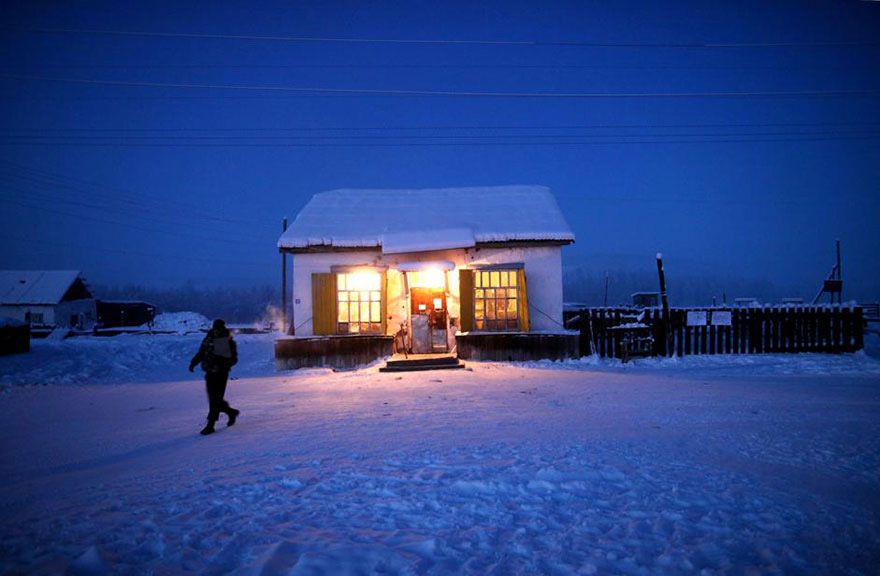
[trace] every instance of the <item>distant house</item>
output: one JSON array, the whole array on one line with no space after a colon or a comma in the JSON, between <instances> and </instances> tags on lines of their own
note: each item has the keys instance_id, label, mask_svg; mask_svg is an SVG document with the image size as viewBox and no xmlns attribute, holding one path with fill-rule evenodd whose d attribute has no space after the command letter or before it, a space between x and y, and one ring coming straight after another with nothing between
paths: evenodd
<instances>
[{"instance_id":1,"label":"distant house","mask_svg":"<svg viewBox=\"0 0 880 576\"><path fill-rule=\"evenodd\" d=\"M294 367L317 364L349 365L391 353L392 337L406 332L405 347L414 354L457 353L459 357L507 360L572 355L573 336L563 329L561 248L576 239L549 189L538 186L505 186L499 187L408 190L335 190L314 195L277 243L280 251L293 254L293 337L276 343L278 366Z\"/></svg>"},{"instance_id":2,"label":"distant house","mask_svg":"<svg viewBox=\"0 0 880 576\"><path fill-rule=\"evenodd\" d=\"M67 270L0 270L0 316L10 317L26 323L36 328L53 328L57 326L69 326L72 321L94 321L94 299L89 289L81 277L79 271Z\"/></svg>"}]
</instances>

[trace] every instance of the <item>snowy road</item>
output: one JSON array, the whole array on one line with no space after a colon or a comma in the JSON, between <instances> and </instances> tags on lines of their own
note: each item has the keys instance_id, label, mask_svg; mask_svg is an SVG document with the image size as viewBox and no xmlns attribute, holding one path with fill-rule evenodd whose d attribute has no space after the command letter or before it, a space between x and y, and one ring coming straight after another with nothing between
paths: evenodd
<instances>
[{"instance_id":1,"label":"snowy road","mask_svg":"<svg viewBox=\"0 0 880 576\"><path fill-rule=\"evenodd\" d=\"M0 509L0 572L44 573L108 568L121 573L235 572L243 574L446 573L545 574L722 572L875 573L880 560L880 374L874 359L834 359L827 374L789 375L798 366L769 358L756 364L644 365L623 370L602 365L563 369L473 363L467 371L384 374L373 369L344 373L317 370L232 380L227 398L243 412L239 424L209 437L197 436L206 410L202 384L194 374L171 380L136 378L140 384L6 387L0 397ZM801 359L801 371L821 359Z\"/></svg>"}]
</instances>

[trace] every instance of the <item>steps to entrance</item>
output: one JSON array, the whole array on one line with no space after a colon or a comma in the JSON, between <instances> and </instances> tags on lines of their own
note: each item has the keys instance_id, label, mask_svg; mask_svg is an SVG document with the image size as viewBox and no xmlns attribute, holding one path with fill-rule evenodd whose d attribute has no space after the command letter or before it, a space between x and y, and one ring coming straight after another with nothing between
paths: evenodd
<instances>
[{"instance_id":1,"label":"steps to entrance","mask_svg":"<svg viewBox=\"0 0 880 576\"><path fill-rule=\"evenodd\" d=\"M444 356L426 357L412 356L411 358L405 359L394 359L387 361L385 366L379 369L380 372L393 372L416 371L437 370L460 369L466 366L455 357L451 356Z\"/></svg>"}]
</instances>

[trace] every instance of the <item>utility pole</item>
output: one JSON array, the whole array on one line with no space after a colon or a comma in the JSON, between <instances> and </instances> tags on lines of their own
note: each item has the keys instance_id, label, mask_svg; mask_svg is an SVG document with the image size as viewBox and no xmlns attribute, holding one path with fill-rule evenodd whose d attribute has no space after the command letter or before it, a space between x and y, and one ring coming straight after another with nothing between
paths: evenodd
<instances>
[{"instance_id":1,"label":"utility pole","mask_svg":"<svg viewBox=\"0 0 880 576\"><path fill-rule=\"evenodd\" d=\"M659 279L661 295L662 309L662 314L664 326L664 335L663 352L664 356L668 356L671 329L669 315L669 311L665 273L662 258L662 254L658 252L656 256Z\"/></svg>"},{"instance_id":2,"label":"utility pole","mask_svg":"<svg viewBox=\"0 0 880 576\"><path fill-rule=\"evenodd\" d=\"M282 330L286 333L288 330L288 315L287 292L287 256L282 247L281 252L282 265L281 280L281 288ZM288 226L287 217L283 217L282 232L286 232Z\"/></svg>"},{"instance_id":3,"label":"utility pole","mask_svg":"<svg viewBox=\"0 0 880 576\"><path fill-rule=\"evenodd\" d=\"M839 282L838 300L838 304L842 304L842 278L841 267L840 244L840 240L839 237L836 241L836 251L837 263L836 267L837 273L837 279ZM833 301L833 295L832 298Z\"/></svg>"},{"instance_id":4,"label":"utility pole","mask_svg":"<svg viewBox=\"0 0 880 576\"><path fill-rule=\"evenodd\" d=\"M605 285L604 298L604 302L603 306L606 307L608 306L608 296L609 278L609 274L606 270L605 277Z\"/></svg>"}]
</instances>

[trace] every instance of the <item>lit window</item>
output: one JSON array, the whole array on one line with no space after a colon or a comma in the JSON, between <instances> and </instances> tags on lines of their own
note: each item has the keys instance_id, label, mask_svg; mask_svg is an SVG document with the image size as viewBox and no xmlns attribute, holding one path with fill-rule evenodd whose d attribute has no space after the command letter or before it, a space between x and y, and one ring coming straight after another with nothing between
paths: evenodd
<instances>
[{"instance_id":1,"label":"lit window","mask_svg":"<svg viewBox=\"0 0 880 576\"><path fill-rule=\"evenodd\" d=\"M379 273L365 272L337 274L337 329L339 333L379 333L381 329L381 293L380 289L381 277Z\"/></svg>"},{"instance_id":2,"label":"lit window","mask_svg":"<svg viewBox=\"0 0 880 576\"><path fill-rule=\"evenodd\" d=\"M518 318L518 303L517 270L512 270L475 271L474 306L474 318L476 330L515 330L519 329Z\"/></svg>"},{"instance_id":3,"label":"lit window","mask_svg":"<svg viewBox=\"0 0 880 576\"><path fill-rule=\"evenodd\" d=\"M435 288L444 288L446 284L445 271L438 269L432 268L424 270L409 272L408 277L410 287Z\"/></svg>"}]
</instances>

